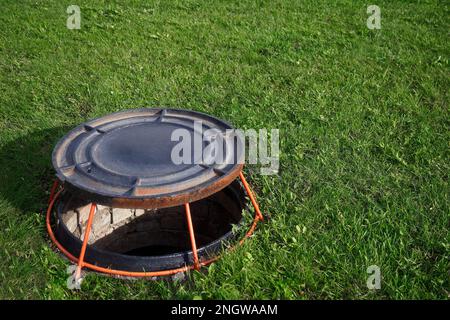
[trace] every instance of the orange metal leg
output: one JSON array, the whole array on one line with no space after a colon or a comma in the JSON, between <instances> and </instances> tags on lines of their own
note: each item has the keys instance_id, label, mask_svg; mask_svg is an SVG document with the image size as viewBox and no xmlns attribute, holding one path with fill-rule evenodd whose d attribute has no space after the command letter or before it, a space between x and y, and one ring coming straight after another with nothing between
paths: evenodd
<instances>
[{"instance_id":1,"label":"orange metal leg","mask_svg":"<svg viewBox=\"0 0 450 320\"><path fill-rule=\"evenodd\" d=\"M111 269L102 267L85 262L83 262L83 266L95 271L117 276L132 277L156 277L173 275L180 272L186 272L195 268L194 266L190 265L179 268L149 272L135 272ZM76 263L78 263L79 259L66 250L57 240L51 226L51 214L55 202L63 190L61 189L56 193L47 210L46 219L46 225L48 233L52 241L56 246L67 258ZM252 226L244 237L238 244L242 244L244 240L251 236L254 231L259 220L258 215L255 216ZM208 260L200 262L200 266L206 266L218 260L221 256L217 256ZM237 247L232 247L231 250Z\"/></svg>"},{"instance_id":2,"label":"orange metal leg","mask_svg":"<svg viewBox=\"0 0 450 320\"><path fill-rule=\"evenodd\" d=\"M92 202L91 206L87 223L83 242L80 254L78 261L77 268L75 276L76 281L80 278L81 274L81 270L84 265L84 258L88 241L90 233L93 220L93 218L96 208L96 204Z\"/></svg>"},{"instance_id":3,"label":"orange metal leg","mask_svg":"<svg viewBox=\"0 0 450 320\"><path fill-rule=\"evenodd\" d=\"M264 218L259 208L259 206L250 187L245 178L242 172L242 170L239 175L240 178L249 197L251 201L256 213L259 220L264 221Z\"/></svg>"},{"instance_id":4,"label":"orange metal leg","mask_svg":"<svg viewBox=\"0 0 450 320\"><path fill-rule=\"evenodd\" d=\"M59 183L57 179L55 179L52 186L50 193L49 200L48 199L48 204L50 204L50 203L53 199L55 195L57 189L59 185Z\"/></svg>"},{"instance_id":5,"label":"orange metal leg","mask_svg":"<svg viewBox=\"0 0 450 320\"><path fill-rule=\"evenodd\" d=\"M185 203L185 205L186 217L189 231L191 244L194 260L194 268L197 270L201 269L200 268L196 244L194 231L192 221L189 203Z\"/></svg>"}]
</instances>

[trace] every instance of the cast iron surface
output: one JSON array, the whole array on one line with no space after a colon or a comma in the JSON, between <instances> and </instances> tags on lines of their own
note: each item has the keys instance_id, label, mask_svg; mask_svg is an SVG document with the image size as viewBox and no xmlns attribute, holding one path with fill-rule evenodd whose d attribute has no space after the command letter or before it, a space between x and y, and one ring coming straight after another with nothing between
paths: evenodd
<instances>
[{"instance_id":1,"label":"cast iron surface","mask_svg":"<svg viewBox=\"0 0 450 320\"><path fill-rule=\"evenodd\" d=\"M71 131L59 141L53 152L52 159L57 176L68 190L92 201L109 206L127 208L158 208L174 206L204 198L226 187L237 177L242 169L242 160L237 157L242 154L242 144L236 143L235 136L225 134L227 129L233 129L228 123L208 115L194 111L175 109L131 109L95 119L80 125ZM223 138L223 161L217 164L210 158L206 159L202 157L202 152L209 142L203 140L202 133L209 129L214 129L221 133ZM182 129L189 135L191 142L191 152L189 164L176 164L172 161L171 154L174 146L178 144L182 138L171 135L177 129ZM203 145L203 149L193 148L198 141ZM194 126L195 121L201 121L202 127Z\"/></svg>"}]
</instances>

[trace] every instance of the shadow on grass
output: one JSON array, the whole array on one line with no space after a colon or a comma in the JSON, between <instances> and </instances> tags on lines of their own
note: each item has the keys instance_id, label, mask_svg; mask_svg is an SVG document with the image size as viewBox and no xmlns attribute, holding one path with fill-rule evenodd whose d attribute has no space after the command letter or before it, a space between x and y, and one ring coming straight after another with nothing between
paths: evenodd
<instances>
[{"instance_id":1,"label":"shadow on grass","mask_svg":"<svg viewBox=\"0 0 450 320\"><path fill-rule=\"evenodd\" d=\"M51 155L54 147L59 139L73 127L68 126L40 130L31 132L5 144L0 147L0 196L6 200L13 206L23 212L44 212L46 208L50 188L55 177L51 161Z\"/></svg>"}]
</instances>

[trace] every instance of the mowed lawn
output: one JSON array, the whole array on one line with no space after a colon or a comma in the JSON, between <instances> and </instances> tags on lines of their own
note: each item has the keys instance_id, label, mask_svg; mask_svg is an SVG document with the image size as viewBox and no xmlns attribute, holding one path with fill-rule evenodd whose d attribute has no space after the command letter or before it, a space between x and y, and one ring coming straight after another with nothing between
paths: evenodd
<instances>
[{"instance_id":1,"label":"mowed lawn","mask_svg":"<svg viewBox=\"0 0 450 320\"><path fill-rule=\"evenodd\" d=\"M364 299L449 298L450 207L449 202L449 50L450 4L445 1L307 1L76 1L24 1L6 0L0 7L0 298L139 299L251 299ZM182 282L116 279L90 273L86 277L81 291L70 291L66 286L68 262L52 249L45 229L44 212L53 175L51 152L58 139L71 128L86 120L123 109L166 106L199 110L227 120L242 129L280 128L280 175L261 176L257 166L247 165L245 171L255 189L263 211L272 217L244 245L201 273L193 272ZM81 30L68 30L66 7L73 3L81 7ZM369 30L366 25L368 4L377 4L381 9L381 30ZM381 290L369 290L366 285L370 265L379 265L381 272Z\"/></svg>"}]
</instances>

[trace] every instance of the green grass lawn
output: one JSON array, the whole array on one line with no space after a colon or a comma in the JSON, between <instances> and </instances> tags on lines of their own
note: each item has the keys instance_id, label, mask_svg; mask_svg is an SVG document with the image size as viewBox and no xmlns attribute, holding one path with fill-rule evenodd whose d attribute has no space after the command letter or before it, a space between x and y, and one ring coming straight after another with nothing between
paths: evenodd
<instances>
[{"instance_id":1,"label":"green grass lawn","mask_svg":"<svg viewBox=\"0 0 450 320\"><path fill-rule=\"evenodd\" d=\"M150 299L192 298L245 299L394 299L417 298L448 299L450 294L449 273L450 232L449 179L449 51L450 4L445 1L375 1L381 9L382 30L369 30L366 25L368 3L363 1L120 1L21 1L9 0L1 2L0 25L0 298L93 299L113 298ZM44 221L44 212L53 175L50 159L53 146L65 132L85 120L123 109L168 106L203 111L229 121L239 128L280 128L280 171L278 176L261 176L256 167L247 166L246 171L257 193L262 210L272 218L258 230L253 238L202 273L191 272L188 281L180 282L115 279L89 273L80 292L66 289L68 262L50 248ZM382 275L381 289L373 291L366 287L366 268L378 264ZM81 30L68 30L66 7L75 3L81 7Z\"/></svg>"}]
</instances>

